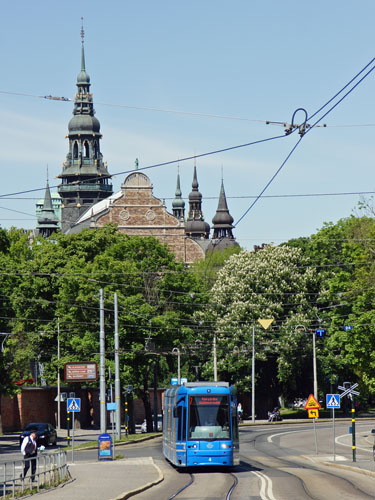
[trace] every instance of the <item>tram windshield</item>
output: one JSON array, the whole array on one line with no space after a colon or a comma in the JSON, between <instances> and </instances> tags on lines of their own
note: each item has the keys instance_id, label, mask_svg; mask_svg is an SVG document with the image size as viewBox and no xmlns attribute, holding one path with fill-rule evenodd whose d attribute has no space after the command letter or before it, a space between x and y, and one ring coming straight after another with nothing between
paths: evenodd
<instances>
[{"instance_id":1,"label":"tram windshield","mask_svg":"<svg viewBox=\"0 0 375 500\"><path fill-rule=\"evenodd\" d=\"M191 396L189 399L189 440L215 440L230 439L230 412L228 396L224 395L204 395L200 396Z\"/></svg>"}]
</instances>

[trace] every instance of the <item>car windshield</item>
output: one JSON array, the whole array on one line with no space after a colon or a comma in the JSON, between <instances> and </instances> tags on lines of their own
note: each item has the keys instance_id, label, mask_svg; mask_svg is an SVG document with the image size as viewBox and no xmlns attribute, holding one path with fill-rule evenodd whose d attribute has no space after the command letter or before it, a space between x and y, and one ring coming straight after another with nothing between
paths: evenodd
<instances>
[{"instance_id":1,"label":"car windshield","mask_svg":"<svg viewBox=\"0 0 375 500\"><path fill-rule=\"evenodd\" d=\"M25 431L32 431L30 430L42 431L46 429L46 424L34 424L34 423L26 426Z\"/></svg>"}]
</instances>

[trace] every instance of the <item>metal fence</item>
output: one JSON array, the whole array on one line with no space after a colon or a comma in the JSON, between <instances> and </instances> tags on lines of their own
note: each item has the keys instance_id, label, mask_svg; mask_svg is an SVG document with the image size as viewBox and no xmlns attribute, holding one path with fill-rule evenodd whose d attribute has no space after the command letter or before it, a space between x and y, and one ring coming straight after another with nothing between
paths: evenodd
<instances>
[{"instance_id":1,"label":"metal fence","mask_svg":"<svg viewBox=\"0 0 375 500\"><path fill-rule=\"evenodd\" d=\"M41 454L33 459L20 459L13 461L0 462L0 498L14 498L19 495L34 489L38 491L42 488L50 488L55 486L68 477L69 473L67 462L67 452L61 450L53 453ZM24 479L23 472L26 460L36 460L36 469L35 480L32 482L31 471L31 462L28 473Z\"/></svg>"}]
</instances>

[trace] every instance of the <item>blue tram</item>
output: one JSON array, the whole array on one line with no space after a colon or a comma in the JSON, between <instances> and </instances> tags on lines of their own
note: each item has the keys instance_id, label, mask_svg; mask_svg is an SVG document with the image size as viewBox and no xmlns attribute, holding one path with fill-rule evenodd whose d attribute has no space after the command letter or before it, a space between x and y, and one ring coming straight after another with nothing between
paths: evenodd
<instances>
[{"instance_id":1,"label":"blue tram","mask_svg":"<svg viewBox=\"0 0 375 500\"><path fill-rule=\"evenodd\" d=\"M179 467L202 466L233 466L239 464L239 444L236 389L225 382L193 382L167 389L164 394L163 449L164 456L171 462Z\"/></svg>"}]
</instances>

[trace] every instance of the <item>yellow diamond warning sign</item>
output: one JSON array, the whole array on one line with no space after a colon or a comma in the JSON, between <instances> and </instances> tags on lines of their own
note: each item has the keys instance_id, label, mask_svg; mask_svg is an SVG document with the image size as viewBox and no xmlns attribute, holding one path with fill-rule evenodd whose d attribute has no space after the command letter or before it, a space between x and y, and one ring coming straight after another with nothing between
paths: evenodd
<instances>
[{"instance_id":1,"label":"yellow diamond warning sign","mask_svg":"<svg viewBox=\"0 0 375 500\"><path fill-rule=\"evenodd\" d=\"M308 412L308 418L319 418L319 410L317 409L309 409Z\"/></svg>"},{"instance_id":2,"label":"yellow diamond warning sign","mask_svg":"<svg viewBox=\"0 0 375 500\"><path fill-rule=\"evenodd\" d=\"M305 410L320 409L321 407L321 406L314 396L313 394L310 394L304 407Z\"/></svg>"}]
</instances>

